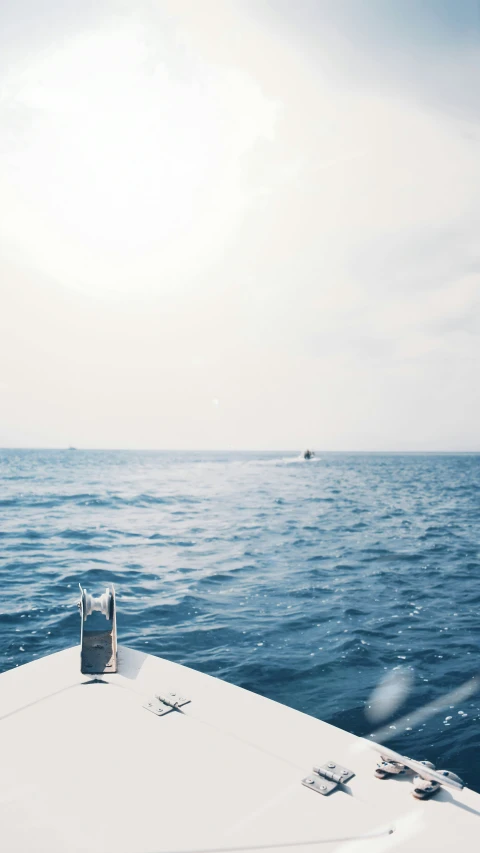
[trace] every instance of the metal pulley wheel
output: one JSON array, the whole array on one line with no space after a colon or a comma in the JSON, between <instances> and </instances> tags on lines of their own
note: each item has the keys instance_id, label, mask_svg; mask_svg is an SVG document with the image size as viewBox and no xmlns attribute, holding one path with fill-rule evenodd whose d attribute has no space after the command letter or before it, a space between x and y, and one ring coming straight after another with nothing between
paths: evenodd
<instances>
[{"instance_id":1,"label":"metal pulley wheel","mask_svg":"<svg viewBox=\"0 0 480 853\"><path fill-rule=\"evenodd\" d=\"M101 612L108 620L112 620L113 616L114 601L112 592L108 587L102 595L96 598L87 592L87 590L82 588L82 597L81 604L83 620L84 622L92 612L97 611Z\"/></svg>"}]
</instances>

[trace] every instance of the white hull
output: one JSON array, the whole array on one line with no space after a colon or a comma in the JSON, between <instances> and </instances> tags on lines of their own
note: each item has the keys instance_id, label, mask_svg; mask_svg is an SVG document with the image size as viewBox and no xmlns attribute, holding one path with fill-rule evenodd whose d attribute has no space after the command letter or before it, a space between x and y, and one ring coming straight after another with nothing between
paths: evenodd
<instances>
[{"instance_id":1,"label":"white hull","mask_svg":"<svg viewBox=\"0 0 480 853\"><path fill-rule=\"evenodd\" d=\"M7 672L0 676L0 849L8 853L84 851L91 853L152 853L156 851L214 850L323 841L320 845L298 847L302 850L377 853L381 851L476 851L480 845L480 796L473 791L442 789L429 801L413 799L411 776L378 781L374 775L379 756L369 743L325 723L234 686L176 664L119 646L118 673L94 677L80 674L78 646ZM346 784L324 797L301 784L313 767L330 761L349 767L356 775ZM172 692L189 697L190 703L161 717L144 709L147 698Z\"/></svg>"}]
</instances>

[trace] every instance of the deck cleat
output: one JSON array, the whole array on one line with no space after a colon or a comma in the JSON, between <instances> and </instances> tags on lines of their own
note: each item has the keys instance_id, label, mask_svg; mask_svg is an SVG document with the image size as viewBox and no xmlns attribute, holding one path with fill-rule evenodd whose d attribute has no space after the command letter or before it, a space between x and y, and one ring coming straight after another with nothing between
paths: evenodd
<instances>
[{"instance_id":1,"label":"deck cleat","mask_svg":"<svg viewBox=\"0 0 480 853\"><path fill-rule=\"evenodd\" d=\"M437 780L424 778L421 776L415 776L413 781L414 787L412 794L415 798L423 800L428 799L438 792L442 786L442 782ZM463 786L463 782L459 776L451 771L443 770L438 770L437 775L443 776L447 785L447 780L458 784L459 787ZM420 762L427 765L434 770L434 766L429 762Z\"/></svg>"},{"instance_id":2,"label":"deck cleat","mask_svg":"<svg viewBox=\"0 0 480 853\"><path fill-rule=\"evenodd\" d=\"M413 781L414 789L412 793L413 796L418 799L427 799L434 795L440 788L440 783L436 780L427 778L420 775L415 775ZM435 770L435 764L426 760L424 760L418 763L424 765L427 770Z\"/></svg>"},{"instance_id":3,"label":"deck cleat","mask_svg":"<svg viewBox=\"0 0 480 853\"><path fill-rule=\"evenodd\" d=\"M423 800L428 799L436 793L441 788L440 783L434 780L425 779L419 776L415 776L413 782L414 787L412 794L415 798Z\"/></svg>"},{"instance_id":4,"label":"deck cleat","mask_svg":"<svg viewBox=\"0 0 480 853\"><path fill-rule=\"evenodd\" d=\"M382 761L377 764L377 768L375 770L375 774L376 778L383 779L387 778L391 776L405 774L408 769L405 765L399 762L382 755L381 757Z\"/></svg>"},{"instance_id":5,"label":"deck cleat","mask_svg":"<svg viewBox=\"0 0 480 853\"><path fill-rule=\"evenodd\" d=\"M454 772L443 770L437 771L434 764L428 760L418 761L402 755L388 748L378 745L372 745L375 750L380 753L381 760L374 771L376 777L380 779L402 775L406 773L413 773L413 797L422 800L427 799L434 795L441 787L445 787L460 790L464 787L463 781Z\"/></svg>"}]
</instances>

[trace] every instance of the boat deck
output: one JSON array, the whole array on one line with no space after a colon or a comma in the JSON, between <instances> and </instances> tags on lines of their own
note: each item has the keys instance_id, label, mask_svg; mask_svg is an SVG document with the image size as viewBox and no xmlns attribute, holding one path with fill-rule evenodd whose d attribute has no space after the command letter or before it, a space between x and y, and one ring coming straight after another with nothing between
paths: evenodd
<instances>
[{"instance_id":1,"label":"boat deck","mask_svg":"<svg viewBox=\"0 0 480 853\"><path fill-rule=\"evenodd\" d=\"M301 844L303 850L379 853L383 851L450 850L461 844L463 852L477 850L480 827L480 795L468 789L458 791L443 789L432 799L424 802L413 799L411 776L380 781L373 775L379 756L367 742L337 728L242 689L171 662L119 646L119 673L94 678L80 674L78 646L0 675L0 848L8 853L82 851L110 853L151 853L159 851L211 850ZM330 761L349 767L356 776L325 797L300 784L315 766ZM192 701L160 717L144 708L144 703L157 694L181 694Z\"/></svg>"}]
</instances>

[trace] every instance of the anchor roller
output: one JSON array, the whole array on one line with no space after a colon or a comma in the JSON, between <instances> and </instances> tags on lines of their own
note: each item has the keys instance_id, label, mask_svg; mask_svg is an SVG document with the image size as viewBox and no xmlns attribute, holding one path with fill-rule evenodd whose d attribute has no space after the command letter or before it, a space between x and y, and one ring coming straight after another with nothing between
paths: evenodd
<instances>
[{"instance_id":1,"label":"anchor roller","mask_svg":"<svg viewBox=\"0 0 480 853\"><path fill-rule=\"evenodd\" d=\"M111 673L117 671L117 650L115 594L114 587L106 588L105 593L98 597L94 597L80 586L81 597L79 605L81 617L81 672L85 674L94 674Z\"/></svg>"}]
</instances>

